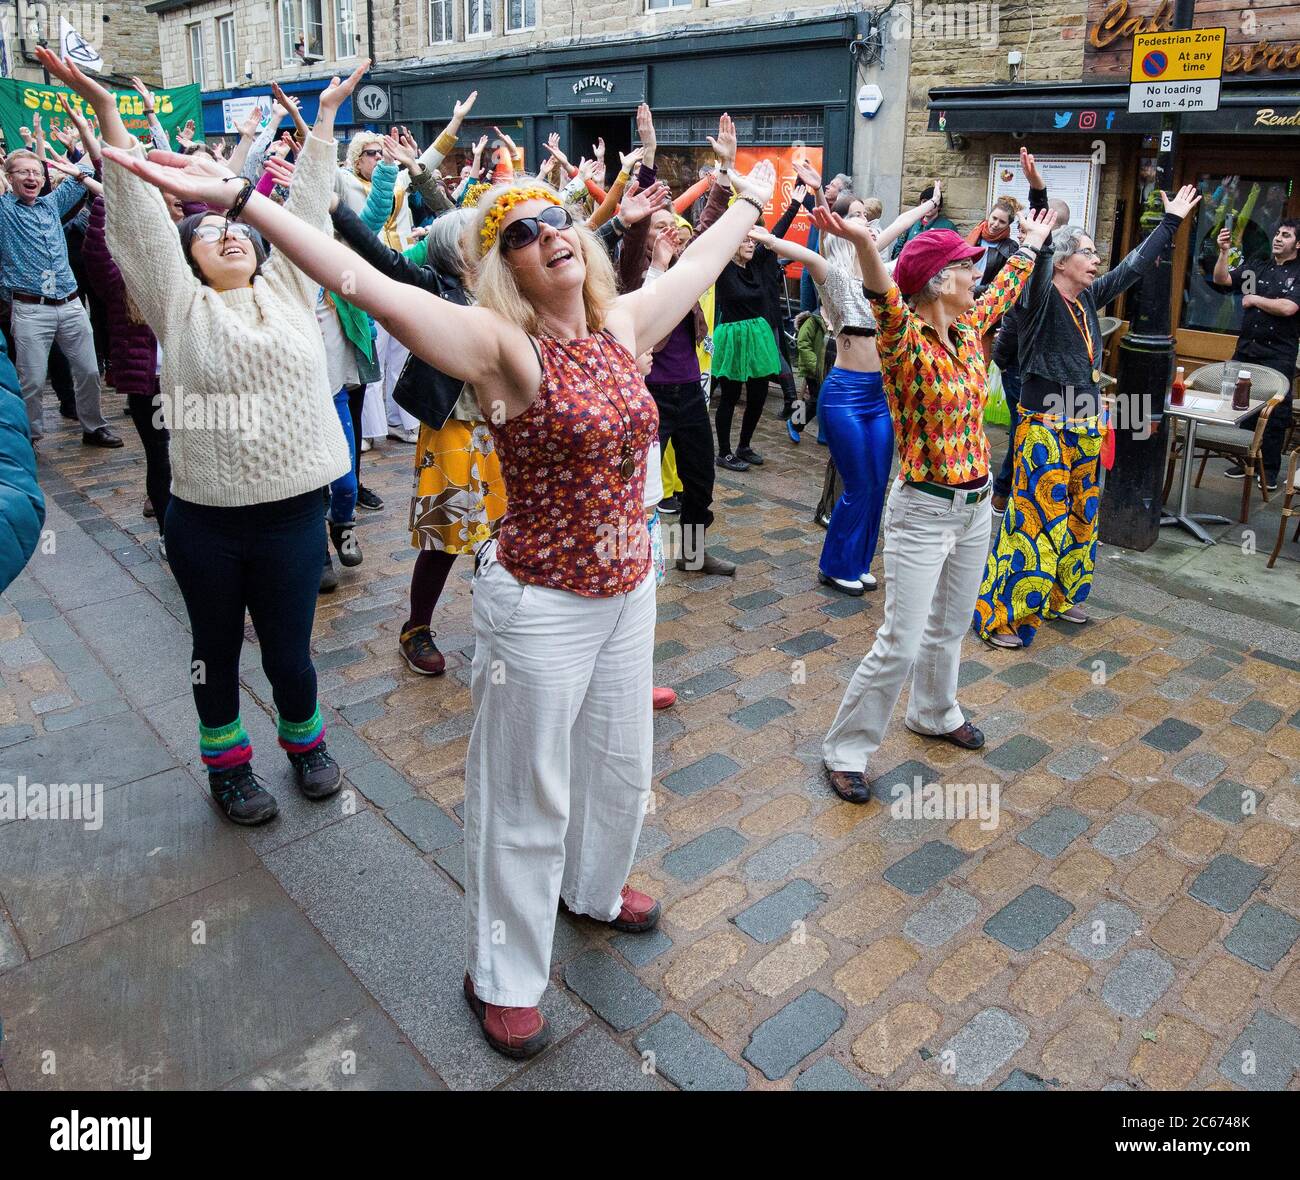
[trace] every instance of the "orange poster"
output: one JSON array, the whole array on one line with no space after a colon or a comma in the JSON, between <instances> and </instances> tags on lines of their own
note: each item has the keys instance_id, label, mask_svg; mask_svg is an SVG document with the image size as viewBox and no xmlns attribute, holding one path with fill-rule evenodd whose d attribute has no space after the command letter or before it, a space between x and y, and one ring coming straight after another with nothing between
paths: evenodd
<instances>
[{"instance_id":1,"label":"orange poster","mask_svg":"<svg viewBox=\"0 0 1300 1180\"><path fill-rule=\"evenodd\" d=\"M755 146L737 148L736 168L742 174L747 173L761 160L769 160L776 167L777 177L773 197L764 210L763 225L770 231L789 204L794 188L800 183L794 169L795 160L804 161L818 172L822 171L823 149L819 147L799 146ZM801 209L785 239L806 246L811 223L808 212ZM786 270L787 276L796 279L802 275L802 264L790 263Z\"/></svg>"}]
</instances>

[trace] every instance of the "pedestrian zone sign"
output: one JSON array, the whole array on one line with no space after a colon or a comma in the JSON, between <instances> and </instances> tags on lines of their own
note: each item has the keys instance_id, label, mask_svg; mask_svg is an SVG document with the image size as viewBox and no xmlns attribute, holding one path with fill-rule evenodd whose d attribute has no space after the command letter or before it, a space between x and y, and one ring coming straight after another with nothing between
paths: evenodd
<instances>
[{"instance_id":1,"label":"pedestrian zone sign","mask_svg":"<svg viewBox=\"0 0 1300 1180\"><path fill-rule=\"evenodd\" d=\"M1168 111L1218 110L1227 29L1217 28L1180 30L1136 35L1133 40L1129 112L1140 113Z\"/></svg>"}]
</instances>

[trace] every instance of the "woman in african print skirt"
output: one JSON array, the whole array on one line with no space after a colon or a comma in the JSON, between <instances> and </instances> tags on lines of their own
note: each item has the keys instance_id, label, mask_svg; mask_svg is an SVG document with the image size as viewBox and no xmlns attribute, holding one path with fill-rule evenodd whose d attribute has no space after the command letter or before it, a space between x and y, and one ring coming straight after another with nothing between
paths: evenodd
<instances>
[{"instance_id":1,"label":"woman in african print skirt","mask_svg":"<svg viewBox=\"0 0 1300 1180\"><path fill-rule=\"evenodd\" d=\"M1200 201L1194 187L1186 186L1172 199L1162 193L1166 216L1147 238L1108 273L1098 277L1100 257L1089 235L1080 226L1059 226L1040 251L1034 272L1019 302L1023 310L1018 343L1023 385L1015 439L1012 496L987 564L972 622L977 633L991 645L1007 648L1029 647L1041 622L1056 618L1078 625L1088 622L1082 605L1090 592L1096 556L1099 497L1099 462L1103 433L1100 392L1102 343L1098 311L1153 268L1166 251L1188 212Z\"/></svg>"},{"instance_id":2,"label":"woman in african print skirt","mask_svg":"<svg viewBox=\"0 0 1300 1180\"><path fill-rule=\"evenodd\" d=\"M420 550L412 570L409 616L400 631L399 644L407 665L418 674L432 676L445 672L445 659L433 640L432 615L456 557L474 552L491 537L506 508L504 484L494 444L472 389L413 356L407 361L394 390L394 400L420 421L415 458L415 486L411 509L412 544ZM388 248L345 204L336 202L332 212L335 230L344 241L389 278L427 290L452 303L467 305L471 302L462 282L468 268L461 239L474 213L471 209L448 212L434 218L424 239L402 254Z\"/></svg>"}]
</instances>

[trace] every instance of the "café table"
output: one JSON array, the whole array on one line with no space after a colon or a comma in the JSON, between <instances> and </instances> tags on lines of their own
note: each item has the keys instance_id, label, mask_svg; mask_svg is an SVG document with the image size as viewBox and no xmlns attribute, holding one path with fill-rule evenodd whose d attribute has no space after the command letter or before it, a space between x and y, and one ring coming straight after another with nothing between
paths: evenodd
<instances>
[{"instance_id":1,"label":"caf\u00e9 table","mask_svg":"<svg viewBox=\"0 0 1300 1180\"><path fill-rule=\"evenodd\" d=\"M1165 416L1183 420L1187 429L1178 501L1171 512L1169 505L1162 513L1161 525L1177 525L1185 529L1204 544L1211 545L1217 543L1200 525L1232 523L1229 519L1220 515L1188 512L1191 472L1195 451L1197 427L1201 425L1240 427L1244 421L1263 407L1268 399L1252 399L1245 410L1233 410L1230 398L1222 399L1213 393L1188 389L1183 406L1166 405Z\"/></svg>"}]
</instances>

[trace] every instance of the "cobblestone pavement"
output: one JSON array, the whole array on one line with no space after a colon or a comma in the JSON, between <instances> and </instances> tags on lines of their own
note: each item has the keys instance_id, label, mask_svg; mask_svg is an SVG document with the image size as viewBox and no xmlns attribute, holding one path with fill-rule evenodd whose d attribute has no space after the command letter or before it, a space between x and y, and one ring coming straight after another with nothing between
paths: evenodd
<instances>
[{"instance_id":1,"label":"cobblestone pavement","mask_svg":"<svg viewBox=\"0 0 1300 1180\"><path fill-rule=\"evenodd\" d=\"M960 700L989 737L977 755L918 737L896 721L872 768L884 781L999 785L997 826L839 803L820 771L819 742L881 617L883 593L851 601L817 586L814 565L823 534L809 523L826 452L809 441L795 450L769 419L759 433L765 468L720 478L713 550L742 564L735 580L671 574L659 594L656 681L677 688L681 703L655 718L655 811L647 822L632 883L663 899L664 921L652 936L613 936L593 924L560 919L548 1010L558 1043L524 1068L483 1047L460 999L463 764L469 727L469 561L455 572L435 621L449 674L433 681L409 674L396 649L412 556L405 533L411 449L390 441L364 458L365 479L389 504L360 523L365 560L319 608L314 641L331 740L355 791L323 807L296 801L280 763L255 647L245 652L246 720L283 815L269 828L237 833L205 804L187 688L185 616L141 508L140 451L87 452L66 429L46 443L42 469L58 553L40 556L8 593L0 624L0 777L92 774L109 788L104 827L0 822L0 1007L7 1039L0 1082L16 1088L141 1085L910 1089L1296 1088L1300 1057L1300 638L1289 628L1176 596L1103 558L1087 627L1045 626L1029 653L994 652L967 638ZM60 1073L42 1072L42 1052L59 1050ZM206 923L207 947L193 945L194 922Z\"/></svg>"}]
</instances>

